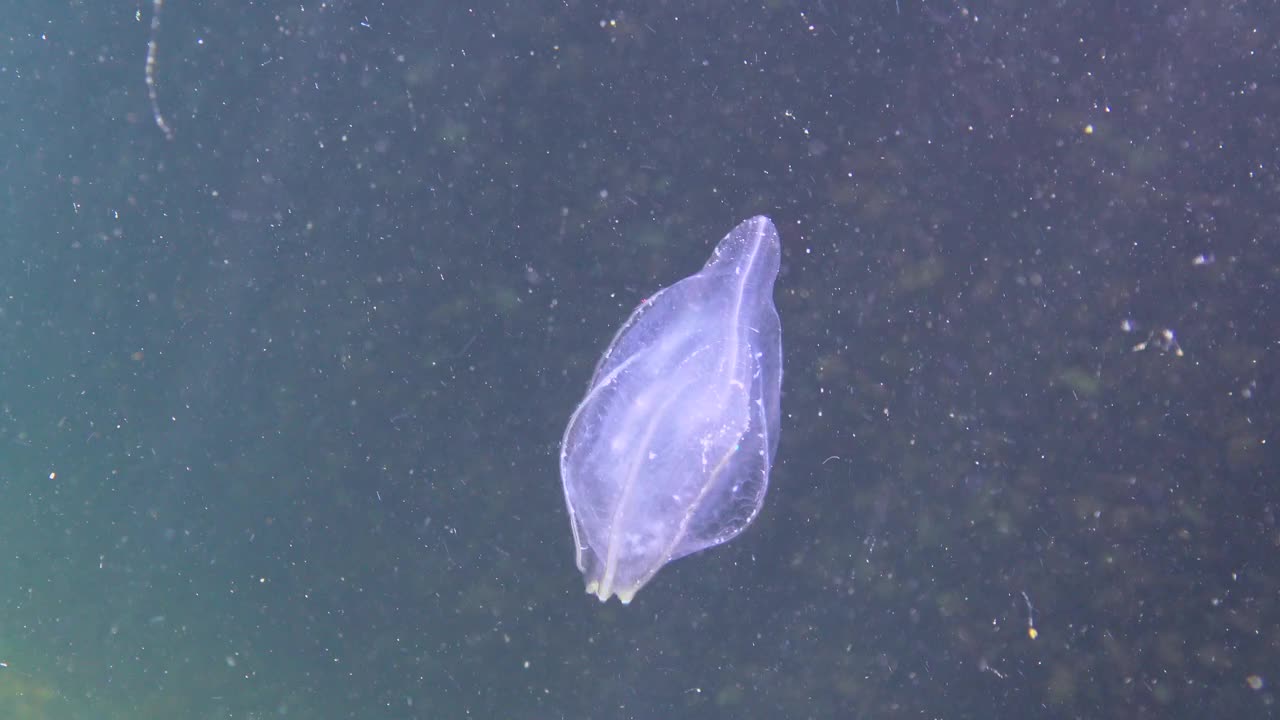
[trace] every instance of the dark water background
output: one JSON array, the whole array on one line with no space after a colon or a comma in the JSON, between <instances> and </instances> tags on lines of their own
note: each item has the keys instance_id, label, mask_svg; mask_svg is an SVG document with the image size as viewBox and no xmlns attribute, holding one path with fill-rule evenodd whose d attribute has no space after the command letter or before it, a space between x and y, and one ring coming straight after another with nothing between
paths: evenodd
<instances>
[{"instance_id":1,"label":"dark water background","mask_svg":"<svg viewBox=\"0 0 1280 720\"><path fill-rule=\"evenodd\" d=\"M8 10L0 36L0 651L0 714L8 718L1261 718L1275 712L1280 626L1276 285L1280 278L1280 18L1272 2L839 2L167 3L158 36L157 99L176 136L168 141L153 120L143 76L152 3L31 3ZM559 435L613 329L646 294L697 269L715 241L743 217L771 215L783 236L784 427L770 494L759 520L733 543L670 565L626 609L582 594L557 474Z\"/></svg>"}]
</instances>

